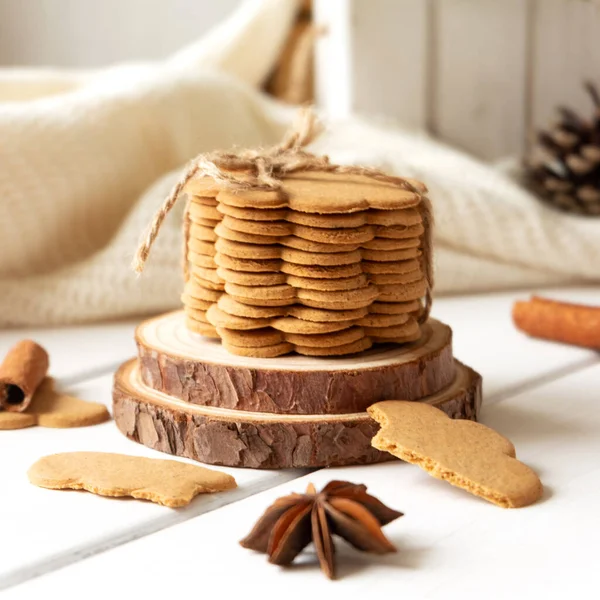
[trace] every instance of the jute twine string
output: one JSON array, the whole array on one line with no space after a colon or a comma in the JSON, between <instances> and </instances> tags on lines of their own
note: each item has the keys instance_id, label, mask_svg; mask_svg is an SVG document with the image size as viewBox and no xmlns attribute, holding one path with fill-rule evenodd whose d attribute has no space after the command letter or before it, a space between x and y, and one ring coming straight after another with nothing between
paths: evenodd
<instances>
[{"instance_id":1,"label":"jute twine string","mask_svg":"<svg viewBox=\"0 0 600 600\"><path fill-rule=\"evenodd\" d=\"M323 130L312 109L305 109L300 112L295 124L285 136L281 143L273 147L228 152L218 151L199 155L188 164L181 178L174 187L157 212L135 255L132 266L136 273L141 274L164 220L178 201L187 183L194 178L210 177L222 188L242 190L277 190L281 188L283 177L287 174L300 171L315 171L364 176L414 192L421 197L420 208L425 229L421 263L427 286L424 309L418 321L423 322L428 318L432 301L433 277L432 254L432 237L433 219L430 201L406 179L389 175L377 169L355 166L332 165L327 156L317 156L306 152L303 148L312 142ZM186 207L184 219L184 280L189 280L189 268L187 254L190 226L189 214Z\"/></svg>"}]
</instances>

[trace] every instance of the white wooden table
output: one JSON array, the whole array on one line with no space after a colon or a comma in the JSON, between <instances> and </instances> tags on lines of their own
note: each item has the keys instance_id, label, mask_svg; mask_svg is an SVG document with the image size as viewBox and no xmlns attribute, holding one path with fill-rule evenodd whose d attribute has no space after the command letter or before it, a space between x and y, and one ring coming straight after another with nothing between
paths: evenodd
<instances>
[{"instance_id":1,"label":"white wooden table","mask_svg":"<svg viewBox=\"0 0 600 600\"><path fill-rule=\"evenodd\" d=\"M159 598L244 597L321 598L326 593L343 592L353 599L380 592L412 600L423 598L600 598L596 572L600 549L600 354L529 339L513 329L510 318L511 303L523 293L437 299L433 314L454 327L456 356L481 372L484 378L483 421L515 441L519 457L538 471L547 489L542 500L532 507L511 511L500 509L430 477L416 467L399 462L376 466L323 469L315 472L222 469L235 475L239 486L236 491L198 497L185 509L174 510L139 501L106 499L82 492L56 492L29 485L25 473L36 458L59 451L98 450L159 457L163 455L126 440L111 422L91 428L60 430L38 428L0 433L0 598ZM320 573L310 548L293 568L283 569L268 564L265 557L243 549L237 544L269 503L282 494L303 490L310 480L319 487L335 477L365 483L373 494L406 515L385 528L400 552L382 558L358 553L340 542L338 546L339 580L331 583ZM43 343L51 353L54 375L74 394L110 404L111 378L117 364L133 354L133 321L106 325L66 329L0 332L0 355L25 334ZM545 292L555 297L600 304L600 287Z\"/></svg>"}]
</instances>

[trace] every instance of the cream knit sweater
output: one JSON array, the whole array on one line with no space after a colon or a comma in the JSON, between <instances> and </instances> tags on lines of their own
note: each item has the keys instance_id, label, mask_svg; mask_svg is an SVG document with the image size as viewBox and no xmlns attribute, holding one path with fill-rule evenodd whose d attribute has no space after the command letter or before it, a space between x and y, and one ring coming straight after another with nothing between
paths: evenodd
<instances>
[{"instance_id":1,"label":"cream knit sweater","mask_svg":"<svg viewBox=\"0 0 600 600\"><path fill-rule=\"evenodd\" d=\"M150 313L177 307L181 286L181 207L173 212L164 225L143 277L136 277L130 269L131 258L141 236L187 160L197 153L217 148L271 144L278 141L294 113L254 91L266 77L278 53L294 13L295 0L248 0L234 16L196 45L159 64L121 66L91 73L32 71L0 71L0 322L0 326L79 322ZM376 166L400 175L415 176L429 184L436 217L437 293L462 292L600 280L600 220L564 216L546 209L502 173L428 139L353 121L333 124L314 150L329 152L334 160Z\"/></svg>"}]
</instances>

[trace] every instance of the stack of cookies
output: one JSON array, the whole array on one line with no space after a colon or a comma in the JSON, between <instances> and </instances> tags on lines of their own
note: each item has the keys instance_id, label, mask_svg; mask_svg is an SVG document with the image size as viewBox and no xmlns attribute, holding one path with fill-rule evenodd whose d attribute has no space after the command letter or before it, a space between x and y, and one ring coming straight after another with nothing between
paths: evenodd
<instances>
[{"instance_id":1,"label":"stack of cookies","mask_svg":"<svg viewBox=\"0 0 600 600\"><path fill-rule=\"evenodd\" d=\"M189 180L185 189L189 198L186 218L189 222L188 252L189 276L183 296L187 327L195 333L220 338L225 348L233 354L269 358L293 352L314 356L339 356L363 351L378 343L403 344L417 340L421 334L419 322L428 285L430 265L426 186L411 179L403 186L359 174L313 171L295 172L282 179L280 190L242 190L223 187L208 177Z\"/></svg>"}]
</instances>

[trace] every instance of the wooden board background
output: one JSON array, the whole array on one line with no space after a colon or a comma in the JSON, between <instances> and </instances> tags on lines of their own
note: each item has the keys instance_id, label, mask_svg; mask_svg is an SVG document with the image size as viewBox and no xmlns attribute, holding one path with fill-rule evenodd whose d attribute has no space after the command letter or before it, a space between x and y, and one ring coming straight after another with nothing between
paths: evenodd
<instances>
[{"instance_id":1,"label":"wooden board background","mask_svg":"<svg viewBox=\"0 0 600 600\"><path fill-rule=\"evenodd\" d=\"M331 115L338 116L354 113L382 116L406 127L427 130L443 140L485 159L492 160L523 153L535 129L549 122L557 105L565 104L591 115L591 102L583 90L582 82L588 78L600 85L600 0L315 0L315 20L325 29L317 48L316 92L319 104Z\"/></svg>"}]
</instances>

